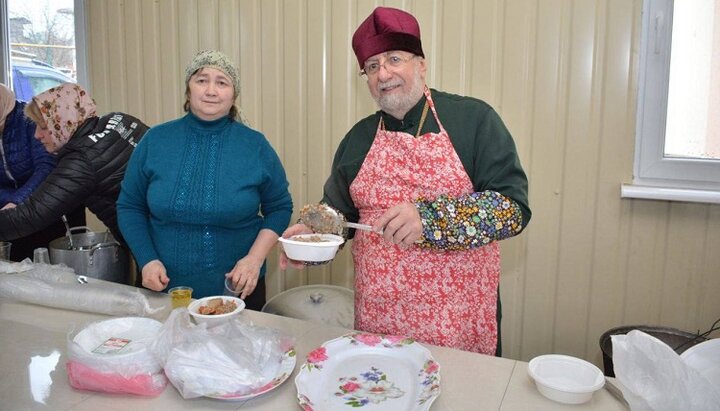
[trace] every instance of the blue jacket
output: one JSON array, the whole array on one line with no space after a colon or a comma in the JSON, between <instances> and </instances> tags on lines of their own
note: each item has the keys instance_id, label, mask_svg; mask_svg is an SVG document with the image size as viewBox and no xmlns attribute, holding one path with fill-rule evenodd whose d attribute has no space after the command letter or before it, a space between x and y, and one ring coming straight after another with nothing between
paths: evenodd
<instances>
[{"instance_id":1,"label":"blue jacket","mask_svg":"<svg viewBox=\"0 0 720 411\"><path fill-rule=\"evenodd\" d=\"M38 187L55 166L56 160L54 156L47 152L41 143L34 138L35 124L25 117L23 111L25 103L17 101L15 106L6 119L4 129L0 138L0 208L8 203L21 204Z\"/></svg>"}]
</instances>

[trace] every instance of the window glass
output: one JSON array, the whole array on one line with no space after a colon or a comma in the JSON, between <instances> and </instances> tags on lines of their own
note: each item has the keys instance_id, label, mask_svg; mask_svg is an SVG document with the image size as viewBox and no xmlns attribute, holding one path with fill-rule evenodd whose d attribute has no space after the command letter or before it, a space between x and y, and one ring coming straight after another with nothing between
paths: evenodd
<instances>
[{"instance_id":1,"label":"window glass","mask_svg":"<svg viewBox=\"0 0 720 411\"><path fill-rule=\"evenodd\" d=\"M43 91L47 90L53 87L60 85L63 82L55 78L43 77L29 77L30 84L33 91L34 95L36 95Z\"/></svg>"},{"instance_id":2,"label":"window glass","mask_svg":"<svg viewBox=\"0 0 720 411\"><path fill-rule=\"evenodd\" d=\"M694 0L692 1L676 1L673 6L672 37L667 115L664 152L667 157L688 158L720 159L720 24L718 24L720 9L716 0Z\"/></svg>"},{"instance_id":3,"label":"window glass","mask_svg":"<svg viewBox=\"0 0 720 411\"><path fill-rule=\"evenodd\" d=\"M12 67L13 87L19 100L27 101L34 95L66 81L75 81L77 71L75 41L74 0L2 0L7 2L7 16L9 36L10 62Z\"/></svg>"}]
</instances>

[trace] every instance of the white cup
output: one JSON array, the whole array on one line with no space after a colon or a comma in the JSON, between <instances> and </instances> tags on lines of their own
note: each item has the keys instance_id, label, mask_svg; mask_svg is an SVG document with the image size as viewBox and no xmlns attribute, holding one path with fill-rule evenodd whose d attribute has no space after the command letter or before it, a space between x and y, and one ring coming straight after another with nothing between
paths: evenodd
<instances>
[{"instance_id":1,"label":"white cup","mask_svg":"<svg viewBox=\"0 0 720 411\"><path fill-rule=\"evenodd\" d=\"M235 296L239 295L242 291L242 289L238 290L233 289L232 284L232 279L226 277L225 282L225 289L233 295Z\"/></svg>"},{"instance_id":2,"label":"white cup","mask_svg":"<svg viewBox=\"0 0 720 411\"><path fill-rule=\"evenodd\" d=\"M42 247L34 249L33 256L33 263L37 263L50 264L50 260L49 253L48 249L44 247Z\"/></svg>"}]
</instances>

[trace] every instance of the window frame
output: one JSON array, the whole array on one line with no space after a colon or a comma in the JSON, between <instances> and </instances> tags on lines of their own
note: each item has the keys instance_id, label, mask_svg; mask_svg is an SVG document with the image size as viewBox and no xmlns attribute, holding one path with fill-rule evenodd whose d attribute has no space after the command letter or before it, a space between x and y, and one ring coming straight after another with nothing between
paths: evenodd
<instances>
[{"instance_id":1,"label":"window frame","mask_svg":"<svg viewBox=\"0 0 720 411\"><path fill-rule=\"evenodd\" d=\"M644 0L643 4L639 67L636 124L636 138L633 183L622 185L621 196L625 198L641 198L680 201L720 203L720 161L715 160L670 158L664 156L664 144L669 84L673 8L674 0Z\"/></svg>"}]
</instances>

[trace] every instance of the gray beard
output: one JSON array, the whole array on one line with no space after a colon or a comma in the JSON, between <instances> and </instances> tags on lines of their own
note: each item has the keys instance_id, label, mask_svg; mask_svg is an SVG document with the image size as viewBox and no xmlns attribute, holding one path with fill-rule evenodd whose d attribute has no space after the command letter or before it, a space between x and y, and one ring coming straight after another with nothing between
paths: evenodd
<instances>
[{"instance_id":1,"label":"gray beard","mask_svg":"<svg viewBox=\"0 0 720 411\"><path fill-rule=\"evenodd\" d=\"M405 94L400 94L382 95L376 98L373 96L379 108L385 112L400 120L402 120L407 112L415 106L422 97L424 93L424 85L420 78L419 66L416 66L415 73L411 90ZM376 86L381 87L380 83Z\"/></svg>"}]
</instances>

